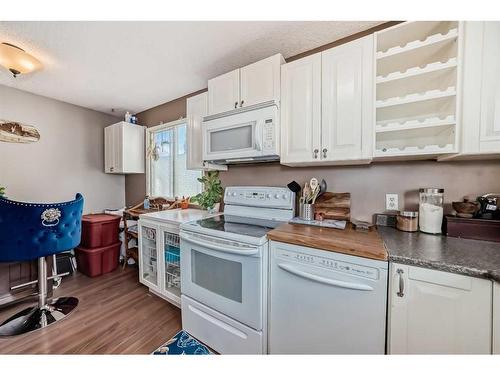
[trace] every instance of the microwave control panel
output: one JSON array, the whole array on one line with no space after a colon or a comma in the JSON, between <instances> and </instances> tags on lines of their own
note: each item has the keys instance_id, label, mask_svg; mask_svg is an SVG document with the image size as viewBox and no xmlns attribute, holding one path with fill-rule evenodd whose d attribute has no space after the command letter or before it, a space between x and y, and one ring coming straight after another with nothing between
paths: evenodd
<instances>
[{"instance_id":1,"label":"microwave control panel","mask_svg":"<svg viewBox=\"0 0 500 375\"><path fill-rule=\"evenodd\" d=\"M275 147L275 124L273 119L269 118L264 120L263 131L263 146L264 150L273 150Z\"/></svg>"}]
</instances>

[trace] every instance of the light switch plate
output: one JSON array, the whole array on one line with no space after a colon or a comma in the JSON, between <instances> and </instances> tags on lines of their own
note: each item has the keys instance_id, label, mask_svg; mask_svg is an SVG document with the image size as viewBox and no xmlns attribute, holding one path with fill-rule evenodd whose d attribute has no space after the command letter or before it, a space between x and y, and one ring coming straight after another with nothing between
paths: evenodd
<instances>
[{"instance_id":1,"label":"light switch plate","mask_svg":"<svg viewBox=\"0 0 500 375\"><path fill-rule=\"evenodd\" d=\"M398 203L398 194L386 194L386 210L391 211L397 211L399 206Z\"/></svg>"}]
</instances>

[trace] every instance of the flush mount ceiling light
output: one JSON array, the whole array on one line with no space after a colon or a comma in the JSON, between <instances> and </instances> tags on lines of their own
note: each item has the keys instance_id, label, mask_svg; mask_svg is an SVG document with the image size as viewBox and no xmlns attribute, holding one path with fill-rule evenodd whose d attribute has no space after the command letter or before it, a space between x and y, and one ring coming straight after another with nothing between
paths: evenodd
<instances>
[{"instance_id":1,"label":"flush mount ceiling light","mask_svg":"<svg viewBox=\"0 0 500 375\"><path fill-rule=\"evenodd\" d=\"M10 71L15 77L20 74L24 74L32 72L41 68L42 66L39 60L34 57L26 52L22 49L12 44L8 43L0 43L0 65L4 67Z\"/></svg>"}]
</instances>

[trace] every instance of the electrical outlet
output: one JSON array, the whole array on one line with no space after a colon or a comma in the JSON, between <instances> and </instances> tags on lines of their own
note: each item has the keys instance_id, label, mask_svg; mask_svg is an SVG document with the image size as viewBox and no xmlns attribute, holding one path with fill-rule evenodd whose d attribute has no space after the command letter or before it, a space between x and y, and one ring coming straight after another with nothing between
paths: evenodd
<instances>
[{"instance_id":1,"label":"electrical outlet","mask_svg":"<svg viewBox=\"0 0 500 375\"><path fill-rule=\"evenodd\" d=\"M386 194L386 210L390 211L394 211L398 210L399 205L398 204L398 194Z\"/></svg>"}]
</instances>

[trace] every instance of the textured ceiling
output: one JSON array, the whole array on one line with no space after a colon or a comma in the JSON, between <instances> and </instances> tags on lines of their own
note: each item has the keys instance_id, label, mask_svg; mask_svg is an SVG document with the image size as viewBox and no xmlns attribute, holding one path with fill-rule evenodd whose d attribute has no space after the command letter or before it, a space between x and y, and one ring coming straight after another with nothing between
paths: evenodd
<instances>
[{"instance_id":1,"label":"textured ceiling","mask_svg":"<svg viewBox=\"0 0 500 375\"><path fill-rule=\"evenodd\" d=\"M45 65L42 71L14 79L5 69L0 68L0 84L53 98L85 107L109 113L113 107L120 113L126 109L136 113L206 87L208 79L279 52L286 58L369 28L382 22L333 21L329 22L304 21L254 22L179 22L0 22L0 42L7 42L15 44L37 57Z\"/></svg>"}]
</instances>

